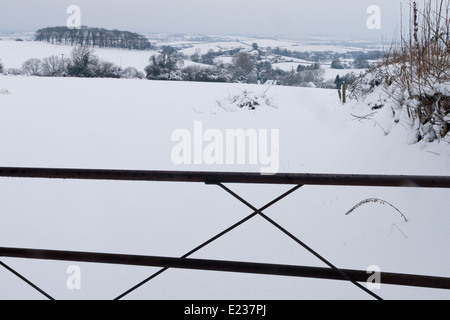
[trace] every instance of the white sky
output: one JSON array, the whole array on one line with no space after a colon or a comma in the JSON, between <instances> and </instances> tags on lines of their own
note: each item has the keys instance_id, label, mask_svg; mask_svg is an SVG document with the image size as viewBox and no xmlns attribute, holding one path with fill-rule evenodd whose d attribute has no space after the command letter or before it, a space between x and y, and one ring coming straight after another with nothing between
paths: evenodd
<instances>
[{"instance_id":1,"label":"white sky","mask_svg":"<svg viewBox=\"0 0 450 320\"><path fill-rule=\"evenodd\" d=\"M65 25L68 17L66 10L70 4L80 5L82 24L94 27L102 27L110 29L119 29L145 33L225 34L262 35L326 35L359 39L372 39L384 37L391 39L394 32L398 32L400 16L400 2L406 3L406 0L0 0L0 31L34 31L39 28L50 26ZM381 30L369 30L365 24L369 16L366 11L370 5L378 5L381 9Z\"/></svg>"}]
</instances>

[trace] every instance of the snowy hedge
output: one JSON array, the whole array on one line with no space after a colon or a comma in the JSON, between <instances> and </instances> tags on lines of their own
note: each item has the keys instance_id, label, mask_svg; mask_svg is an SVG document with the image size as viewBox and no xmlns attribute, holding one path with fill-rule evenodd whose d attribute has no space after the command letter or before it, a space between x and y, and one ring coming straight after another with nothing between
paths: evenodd
<instances>
[{"instance_id":1,"label":"snowy hedge","mask_svg":"<svg viewBox=\"0 0 450 320\"><path fill-rule=\"evenodd\" d=\"M351 97L365 101L372 110L377 110L390 105L392 112L392 118L395 123L402 123L411 129L412 135L411 142L443 140L450 141L450 19L449 15L450 3L442 0L436 4L428 0L421 9L414 1L411 10L411 32L407 35L402 35L400 44L393 46L390 50L377 65L366 73L367 74L352 87Z\"/></svg>"}]
</instances>

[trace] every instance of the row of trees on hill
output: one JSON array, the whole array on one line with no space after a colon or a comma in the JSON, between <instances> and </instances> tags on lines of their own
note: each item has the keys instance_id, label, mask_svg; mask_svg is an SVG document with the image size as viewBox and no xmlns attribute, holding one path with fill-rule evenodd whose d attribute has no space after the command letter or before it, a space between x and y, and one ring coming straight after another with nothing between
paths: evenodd
<instances>
[{"instance_id":1,"label":"row of trees on hill","mask_svg":"<svg viewBox=\"0 0 450 320\"><path fill-rule=\"evenodd\" d=\"M24 62L21 69L7 69L8 74L53 77L61 77L65 76L72 77L95 78L144 78L144 74L133 67L129 67L124 69L111 62L100 60L91 47L76 47L68 58L63 58L59 56L50 56L43 59L29 59Z\"/></svg>"},{"instance_id":2,"label":"row of trees on hill","mask_svg":"<svg viewBox=\"0 0 450 320\"><path fill-rule=\"evenodd\" d=\"M102 28L91 28L84 26L79 29L70 29L64 26L62 27L50 27L41 29L36 32L35 41L43 41L55 44L62 44L74 46L86 46L104 48L115 48L135 50L147 50L151 49L151 44L145 36L132 32L116 30L109 30Z\"/></svg>"},{"instance_id":3,"label":"row of trees on hill","mask_svg":"<svg viewBox=\"0 0 450 320\"><path fill-rule=\"evenodd\" d=\"M270 48L269 51L272 54L281 56L295 58L315 62L321 62L333 60L340 60L344 59L349 60L376 60L382 57L384 53L381 51L370 51L366 52L356 51L351 51L344 53L337 53L332 51L316 52L305 52L291 51L285 48Z\"/></svg>"}]
</instances>

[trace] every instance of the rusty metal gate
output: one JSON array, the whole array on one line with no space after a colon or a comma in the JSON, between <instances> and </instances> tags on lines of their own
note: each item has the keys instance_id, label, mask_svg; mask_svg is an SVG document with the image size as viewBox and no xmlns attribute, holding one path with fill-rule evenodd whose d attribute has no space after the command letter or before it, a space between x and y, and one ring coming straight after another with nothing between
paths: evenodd
<instances>
[{"instance_id":1,"label":"rusty metal gate","mask_svg":"<svg viewBox=\"0 0 450 320\"><path fill-rule=\"evenodd\" d=\"M23 168L0 168L0 177L17 178L96 180L139 181L193 183L202 183L218 186L249 208L253 213L223 231L185 254L180 258L80 252L16 248L0 248L0 257L109 264L156 267L162 268L116 298L121 299L171 268L216 271L284 276L349 281L375 299L382 300L382 298L361 284L367 281L367 271L340 269L264 213L265 210L302 187L306 185L376 187L417 188L450 188L450 177L433 176L346 175L314 174L287 174L263 175L256 173L233 173L154 171L114 170L58 169ZM190 259L191 255L248 221L256 216L260 216L328 266L327 268L226 261ZM252 184L270 184L293 185L293 188L260 208L256 208L225 185L225 183ZM383 284L450 290L450 278L394 273L380 273L380 279ZM49 299L55 299L22 275L0 261L0 266L14 274Z\"/></svg>"}]
</instances>

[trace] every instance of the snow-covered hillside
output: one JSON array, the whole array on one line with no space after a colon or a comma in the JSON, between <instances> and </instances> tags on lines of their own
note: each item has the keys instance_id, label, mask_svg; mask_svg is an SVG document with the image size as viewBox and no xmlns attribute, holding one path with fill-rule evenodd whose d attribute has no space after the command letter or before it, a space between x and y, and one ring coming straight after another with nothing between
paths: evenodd
<instances>
[{"instance_id":1,"label":"snow-covered hillside","mask_svg":"<svg viewBox=\"0 0 450 320\"><path fill-rule=\"evenodd\" d=\"M60 57L63 55L68 59L74 47L67 45L58 45L41 42L4 40L0 42L0 53L2 61L7 68L15 68L20 69L25 61L32 58L41 59L54 55ZM140 71L144 71L145 67L149 64L149 60L152 55L157 54L157 51L124 50L107 48L94 48L95 54L101 59L115 64L123 68L130 67L134 67ZM184 66L194 65L194 62L186 60Z\"/></svg>"},{"instance_id":2,"label":"snow-covered hillside","mask_svg":"<svg viewBox=\"0 0 450 320\"><path fill-rule=\"evenodd\" d=\"M249 50L255 42L263 48L268 47L286 49L298 52L318 52L329 51L339 53L343 53L351 51L359 51L363 52L368 51L363 48L339 45L305 44L291 40L287 41L266 39L246 38L239 38L235 40L225 38L226 41L217 41L203 42L183 40L173 41L168 42L164 41L152 42L157 46L173 46L179 50L179 53L185 54L184 65L185 67L197 65L209 68L210 65L193 62L188 58L193 54L197 52L203 54L211 50L216 52L237 49ZM18 69L22 68L23 63L29 59L43 59L50 56L64 57L69 58L74 47L67 45L60 45L43 42L25 41L16 41L7 37L0 37L0 58L6 69ZM136 68L139 72L144 72L145 67L149 65L149 60L152 55L158 54L158 50L152 51L126 50L107 48L94 48L95 54L101 59L112 63L123 68L132 67ZM359 69L332 69L331 61L321 63L322 68L325 70L324 81L334 80L338 74L341 77L351 72L358 74L365 70ZM309 66L314 62L288 57L284 57L285 62L274 63L272 68L286 71L297 70L298 65ZM216 62L228 63L232 63L232 56L221 56L216 58Z\"/></svg>"},{"instance_id":3,"label":"snow-covered hillside","mask_svg":"<svg viewBox=\"0 0 450 320\"><path fill-rule=\"evenodd\" d=\"M243 171L259 172L260 165L174 165L170 154L176 144L170 138L176 129L185 129L193 134L195 122L201 122L204 130L215 129L224 132L228 129L278 129L280 134L279 172L303 173L360 173L438 175L450 175L450 149L447 143L421 143L410 145L405 142L406 132L398 125L387 137L379 128L353 120L359 109L353 105L341 106L335 90L250 85L101 79L45 78L0 75L0 122L0 166L162 170ZM0 226L1 246L179 257L252 212L217 187L200 184L30 180L0 179L2 222ZM269 216L340 268L365 270L370 265L378 265L382 271L450 277L450 247L448 209L450 205L450 190L330 187L305 187L266 211ZM128 296L137 299L369 299L368 295L349 283L341 282L208 272L170 270ZM82 272L82 289L71 291L66 288L67 267L74 264L1 258L57 299L112 299L149 276L158 269L79 264ZM320 266L324 265L265 221L257 217L195 254L193 258ZM251 111L227 111L218 105L238 90L262 94L268 89L266 96L272 103ZM43 297L6 270L0 269L0 299L37 299ZM386 286L375 292L385 299L450 299L448 291ZM287 186L229 186L258 208L288 190ZM349 215L344 214L356 204L367 198L380 198L394 205L409 219L407 223L389 206L367 204Z\"/></svg>"}]
</instances>

